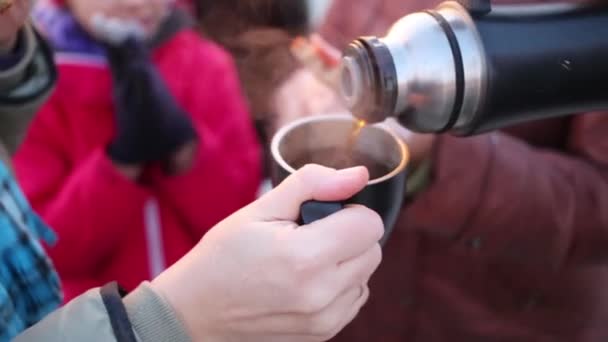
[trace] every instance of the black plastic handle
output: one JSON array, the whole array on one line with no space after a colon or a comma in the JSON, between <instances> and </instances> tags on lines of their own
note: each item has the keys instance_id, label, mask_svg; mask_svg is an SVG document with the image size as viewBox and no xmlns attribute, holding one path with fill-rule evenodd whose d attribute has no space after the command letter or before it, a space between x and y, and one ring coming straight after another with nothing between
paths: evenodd
<instances>
[{"instance_id":1,"label":"black plastic handle","mask_svg":"<svg viewBox=\"0 0 608 342\"><path fill-rule=\"evenodd\" d=\"M306 225L322 219L327 217L343 209L344 209L345 205L340 202L330 202L312 201L313 200L302 203L300 211L300 216L298 224L302 225ZM388 235L386 233L379 242L382 247L384 247L388 239Z\"/></svg>"},{"instance_id":2,"label":"black plastic handle","mask_svg":"<svg viewBox=\"0 0 608 342\"><path fill-rule=\"evenodd\" d=\"M300 216L299 223L303 225L311 224L316 221L327 217L343 209L344 209L344 204L340 202L330 202L312 201L313 200L302 203L300 210Z\"/></svg>"}]
</instances>

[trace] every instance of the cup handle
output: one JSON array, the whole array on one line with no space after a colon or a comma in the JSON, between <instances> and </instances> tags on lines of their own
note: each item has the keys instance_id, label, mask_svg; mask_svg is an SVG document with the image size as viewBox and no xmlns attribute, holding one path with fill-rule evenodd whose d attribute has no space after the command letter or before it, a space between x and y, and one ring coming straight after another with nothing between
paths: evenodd
<instances>
[{"instance_id":1,"label":"cup handle","mask_svg":"<svg viewBox=\"0 0 608 342\"><path fill-rule=\"evenodd\" d=\"M303 225L311 224L311 223L329 216L343 209L344 209L344 204L340 202L325 202L315 201L311 200L303 203L300 209L300 216L299 223Z\"/></svg>"}]
</instances>

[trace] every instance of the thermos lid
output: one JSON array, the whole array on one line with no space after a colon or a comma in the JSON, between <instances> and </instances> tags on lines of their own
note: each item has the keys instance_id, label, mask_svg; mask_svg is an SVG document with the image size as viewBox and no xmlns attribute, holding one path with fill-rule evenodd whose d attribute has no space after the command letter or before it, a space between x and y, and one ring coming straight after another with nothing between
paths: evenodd
<instances>
[{"instance_id":1,"label":"thermos lid","mask_svg":"<svg viewBox=\"0 0 608 342\"><path fill-rule=\"evenodd\" d=\"M383 121L393 114L397 100L398 87L396 70L392 56L387 46L375 37L362 37L351 43L345 51L341 68L341 95L354 116L371 123Z\"/></svg>"}]
</instances>

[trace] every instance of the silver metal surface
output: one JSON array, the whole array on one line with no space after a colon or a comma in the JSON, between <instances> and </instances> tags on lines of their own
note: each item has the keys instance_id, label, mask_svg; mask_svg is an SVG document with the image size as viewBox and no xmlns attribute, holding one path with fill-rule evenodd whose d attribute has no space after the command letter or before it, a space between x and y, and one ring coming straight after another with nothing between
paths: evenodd
<instances>
[{"instance_id":1,"label":"silver metal surface","mask_svg":"<svg viewBox=\"0 0 608 342\"><path fill-rule=\"evenodd\" d=\"M343 100L347 107L348 108L353 108L360 104L364 96L366 96L362 79L362 68L353 57L346 56L342 59L341 66L341 83L340 92Z\"/></svg>"},{"instance_id":2,"label":"silver metal surface","mask_svg":"<svg viewBox=\"0 0 608 342\"><path fill-rule=\"evenodd\" d=\"M397 83L397 99L394 109L386 116L395 117L403 125L419 132L436 132L445 128L450 123L456 102L457 90L457 69L455 56L446 33L437 19L427 12L418 12L403 17L393 25L386 36L380 39L390 53L395 67ZM487 82L487 64L484 49L474 23L466 9L458 3L449 1L441 4L436 11L450 27L454 34L462 57L462 64L464 75L463 102L455 125L456 129L464 127L474 119L484 99ZM374 77L370 66L359 63L353 58L346 56L343 61L343 96L347 104L357 116L365 117L369 102L375 99L370 94L385 91L367 87L379 87L376 83L365 82L365 77Z\"/></svg>"},{"instance_id":3,"label":"silver metal surface","mask_svg":"<svg viewBox=\"0 0 608 342\"><path fill-rule=\"evenodd\" d=\"M380 40L387 46L393 57L397 73L398 87L398 99L394 114L408 113L398 117L398 120L407 126L411 126L422 132L432 132L448 123L455 102L456 86L456 71L452 52L448 39L436 19L427 13L420 12L408 15L394 24L387 36Z\"/></svg>"},{"instance_id":4,"label":"silver metal surface","mask_svg":"<svg viewBox=\"0 0 608 342\"><path fill-rule=\"evenodd\" d=\"M466 126L473 120L481 106L486 94L487 80L487 65L486 56L481 39L478 33L474 23L468 12L463 6L456 2L449 1L441 4L438 8L438 12L449 24L456 37L461 52L463 64L465 85L462 108L457 119L454 129L458 129Z\"/></svg>"},{"instance_id":5,"label":"silver metal surface","mask_svg":"<svg viewBox=\"0 0 608 342\"><path fill-rule=\"evenodd\" d=\"M295 168L291 165L294 158L298 159L300 155L305 155L329 148L338 150L352 148L363 151L365 155L372 156L374 160L386 161L392 171L380 178L371 179L367 185L380 183L397 175L403 171L409 161L409 151L405 144L390 128L383 124L367 125L361 131L354 146L347 145L352 140L353 130L357 121L348 113L327 115L308 117L296 120L281 128L272 139L270 151L275 162L283 169L289 173L295 173Z\"/></svg>"}]
</instances>

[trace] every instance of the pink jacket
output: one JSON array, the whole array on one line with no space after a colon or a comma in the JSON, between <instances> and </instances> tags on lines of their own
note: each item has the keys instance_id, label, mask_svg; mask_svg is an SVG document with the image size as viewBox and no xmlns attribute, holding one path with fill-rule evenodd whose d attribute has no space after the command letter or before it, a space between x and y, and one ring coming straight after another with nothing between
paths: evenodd
<instances>
[{"instance_id":1,"label":"pink jacket","mask_svg":"<svg viewBox=\"0 0 608 342\"><path fill-rule=\"evenodd\" d=\"M260 151L255 132L241 94L231 59L225 52L210 42L204 41L193 31L181 29L154 50L153 59L177 100L191 116L202 139L193 168L187 174L171 177L155 168L149 168L144 183L135 183L120 175L104 152L115 131L110 74L103 57L95 46L72 39L61 45L62 30L46 27L49 40L58 48L57 57L59 76L57 87L49 102L40 110L15 158L16 170L24 190L36 209L58 234L60 242L49 251L61 276L67 300L92 287L116 280L128 289L132 289L143 280L150 279L189 251L212 226L254 199L260 182Z\"/></svg>"}]
</instances>

